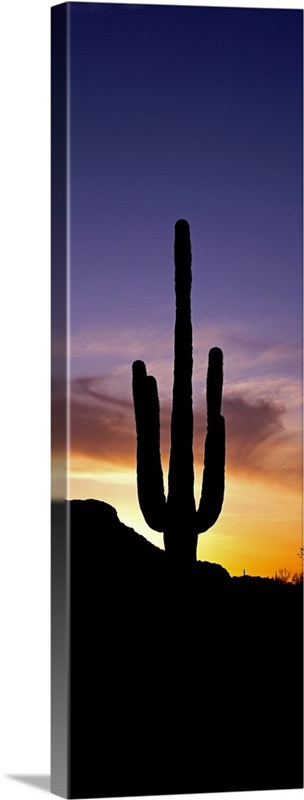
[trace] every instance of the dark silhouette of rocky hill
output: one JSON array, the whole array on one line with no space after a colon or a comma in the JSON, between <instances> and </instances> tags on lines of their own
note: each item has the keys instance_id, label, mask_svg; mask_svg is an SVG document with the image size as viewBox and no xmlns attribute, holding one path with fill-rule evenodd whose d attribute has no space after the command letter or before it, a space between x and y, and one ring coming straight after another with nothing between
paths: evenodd
<instances>
[{"instance_id":1,"label":"dark silhouette of rocky hill","mask_svg":"<svg viewBox=\"0 0 304 800\"><path fill-rule=\"evenodd\" d=\"M117 570L142 571L146 574L156 569L160 571L164 570L167 561L165 552L152 544L144 537L125 525L119 520L116 509L107 503L95 500L74 500L71 504L72 522L74 535L82 536L84 525L86 529L90 528L92 538L101 537L100 545L102 558L115 562ZM219 565L200 561L194 566L194 571L199 579L220 583L229 580L229 572Z\"/></svg>"},{"instance_id":2,"label":"dark silhouette of rocky hill","mask_svg":"<svg viewBox=\"0 0 304 800\"><path fill-rule=\"evenodd\" d=\"M220 566L202 562L173 568L165 553L120 522L114 508L100 501L74 501L65 504L71 523L70 546L70 662L71 666L70 715L71 797L104 797L225 791L300 788L302 784L302 592L299 586L281 586L272 581L234 579ZM54 504L53 514L58 513L59 505Z\"/></svg>"}]
</instances>

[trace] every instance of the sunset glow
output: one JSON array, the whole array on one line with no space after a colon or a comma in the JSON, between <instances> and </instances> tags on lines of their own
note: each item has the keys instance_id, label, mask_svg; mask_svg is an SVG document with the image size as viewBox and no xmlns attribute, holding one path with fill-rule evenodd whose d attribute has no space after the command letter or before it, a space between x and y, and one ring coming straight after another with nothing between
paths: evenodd
<instances>
[{"instance_id":1,"label":"sunset glow","mask_svg":"<svg viewBox=\"0 0 304 800\"><path fill-rule=\"evenodd\" d=\"M272 576L283 567L298 572L302 530L302 215L301 196L302 109L301 26L292 11L153 7L120 7L110 6L97 6L84 18L76 3L71 12L71 240L70 255L71 311L69 349L71 372L71 446L68 497L100 499L116 507L120 520L162 547L162 536L147 528L138 505L136 486L136 439L131 380L132 361L142 359L157 380L160 400L162 462L166 484L170 443L174 310L173 231L175 222L180 216L189 220L192 246L192 287L195 496L199 501L206 425L205 385L208 350L217 345L224 353L223 413L226 420L226 490L222 514L212 529L199 537L198 558L222 564L232 575L246 573ZM63 402L64 388L59 385L56 402Z\"/></svg>"}]
</instances>

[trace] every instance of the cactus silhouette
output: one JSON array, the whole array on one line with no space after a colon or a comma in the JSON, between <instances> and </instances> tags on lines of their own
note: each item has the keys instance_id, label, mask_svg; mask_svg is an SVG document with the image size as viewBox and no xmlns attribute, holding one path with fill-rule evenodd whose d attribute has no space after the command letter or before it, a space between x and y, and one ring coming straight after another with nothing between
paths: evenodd
<instances>
[{"instance_id":1,"label":"cactus silhouette","mask_svg":"<svg viewBox=\"0 0 304 800\"><path fill-rule=\"evenodd\" d=\"M192 380L193 359L191 309L191 248L189 224L186 220L177 220L175 227L175 241L174 245L176 310L174 340L174 373L171 424L171 447L170 451L167 501L165 495L160 450L160 414L157 384L154 376L148 376L144 362L138 360L133 363L133 393L137 439L137 487L139 504L146 522L152 529L163 533L165 550L172 561L183 566L195 563L198 534L204 532L214 525L221 511L224 493L225 447L225 423L221 411L223 376L223 353L217 346L210 350L207 377L207 431L205 443L204 466L200 503L196 510L194 494L193 425Z\"/></svg>"}]
</instances>

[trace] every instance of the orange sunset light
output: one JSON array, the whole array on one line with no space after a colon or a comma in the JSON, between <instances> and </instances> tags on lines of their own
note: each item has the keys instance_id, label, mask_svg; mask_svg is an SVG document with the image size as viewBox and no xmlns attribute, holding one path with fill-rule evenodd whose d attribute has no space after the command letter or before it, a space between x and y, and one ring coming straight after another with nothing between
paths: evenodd
<instances>
[{"instance_id":1,"label":"orange sunset light","mask_svg":"<svg viewBox=\"0 0 304 800\"><path fill-rule=\"evenodd\" d=\"M273 577L275 572L285 567L293 572L298 572L300 564L297 555L302 542L302 499L300 490L291 490L288 483L277 483L245 476L236 476L227 469L225 497L221 515L213 528L198 537L197 559L219 563L227 569L231 575L242 574L245 568L247 574ZM93 498L105 501L115 507L121 522L141 533L157 546L163 547L162 534L152 531L146 524L139 508L137 496L135 459L133 466L129 463L108 463L73 453L70 460L69 489L69 499L82 499ZM197 500L200 492L200 480L196 480L195 493ZM201 475L201 465L195 464L196 475Z\"/></svg>"}]
</instances>

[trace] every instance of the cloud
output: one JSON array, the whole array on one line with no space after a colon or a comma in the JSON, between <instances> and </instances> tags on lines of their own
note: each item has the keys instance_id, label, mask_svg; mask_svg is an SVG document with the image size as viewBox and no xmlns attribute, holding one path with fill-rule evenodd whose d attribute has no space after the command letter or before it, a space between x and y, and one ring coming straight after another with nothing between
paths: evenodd
<instances>
[{"instance_id":1,"label":"cloud","mask_svg":"<svg viewBox=\"0 0 304 800\"><path fill-rule=\"evenodd\" d=\"M227 472L243 478L265 480L285 486L287 490L299 489L301 482L301 439L299 426L292 426L282 397L288 398L288 392L281 379L281 395L275 400L268 394L271 384L265 388L260 382L260 394L256 383L253 391L248 391L248 384L236 390L230 387L223 400L223 411L226 421L227 459ZM71 381L71 448L73 453L99 462L102 469L102 464L135 468L136 438L132 393L121 392L121 375L116 374L100 376L79 376ZM161 404L161 443L163 466L167 467L170 439L171 398L167 397ZM198 464L202 464L206 422L203 402L195 413L195 452ZM64 401L57 389L54 401L57 410L53 418L59 418ZM55 450L60 444L60 435L56 437L56 429L54 435ZM297 402L299 398L299 388L296 383Z\"/></svg>"},{"instance_id":2,"label":"cloud","mask_svg":"<svg viewBox=\"0 0 304 800\"><path fill-rule=\"evenodd\" d=\"M133 409L132 400L109 392L103 386L108 383L106 379L84 376L73 381L71 387L71 447L73 451L103 462L120 463L127 465L133 462L135 454L135 424L133 418Z\"/></svg>"},{"instance_id":3,"label":"cloud","mask_svg":"<svg viewBox=\"0 0 304 800\"><path fill-rule=\"evenodd\" d=\"M296 341L283 336L274 336L269 325L240 322L229 323L224 321L214 324L199 322L193 323L193 354L194 360L193 381L194 389L202 391L205 385L208 350L215 345L221 347L224 353L224 378L226 387L237 382L283 378L301 379L302 352L301 341ZM114 371L129 378L131 371L132 360L143 359L147 365L148 372L156 377L162 399L172 388L174 336L173 332L174 320L166 315L166 323L153 325L146 323L136 326L103 326L92 329L75 332L71 338L71 362L73 374L96 373L100 371Z\"/></svg>"},{"instance_id":4,"label":"cloud","mask_svg":"<svg viewBox=\"0 0 304 800\"><path fill-rule=\"evenodd\" d=\"M169 352L172 342L172 334L170 334L169 326L143 325L137 327L127 326L106 326L77 332L71 338L71 359L105 356L118 359L122 363L138 358L143 358L143 353L152 353L158 357Z\"/></svg>"},{"instance_id":5,"label":"cloud","mask_svg":"<svg viewBox=\"0 0 304 800\"><path fill-rule=\"evenodd\" d=\"M258 399L250 404L241 393L225 398L223 405L223 411L226 420L227 440L227 467L231 472L252 478L258 478L283 484L288 488L299 489L301 484L301 440L300 433L288 429L285 424L286 410L283 404L269 399Z\"/></svg>"},{"instance_id":6,"label":"cloud","mask_svg":"<svg viewBox=\"0 0 304 800\"><path fill-rule=\"evenodd\" d=\"M100 404L104 404L116 407L129 409L131 406L130 400L121 398L121 397L113 395L109 395L106 390L102 391L102 387L107 381L107 376L99 377L81 376L73 380L71 394L73 399L81 398L92 399Z\"/></svg>"}]
</instances>

